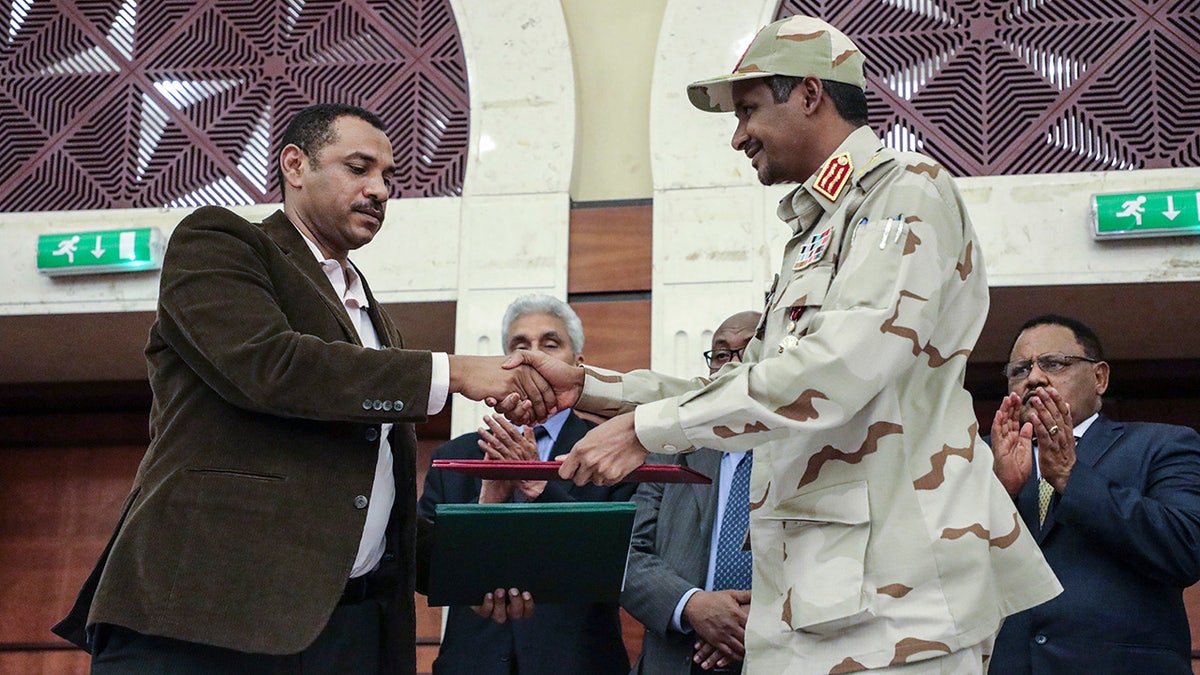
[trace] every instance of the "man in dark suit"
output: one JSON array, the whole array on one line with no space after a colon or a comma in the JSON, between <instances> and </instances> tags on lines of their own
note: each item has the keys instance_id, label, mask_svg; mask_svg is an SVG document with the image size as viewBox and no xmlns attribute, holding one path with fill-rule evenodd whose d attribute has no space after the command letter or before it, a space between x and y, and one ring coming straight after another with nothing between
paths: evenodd
<instances>
[{"instance_id":1,"label":"man in dark suit","mask_svg":"<svg viewBox=\"0 0 1200 675\"><path fill-rule=\"evenodd\" d=\"M1188 427L1161 424L1116 422L1098 413L1110 378L1098 338L1085 324L1065 316L1045 315L1029 320L1018 334L1005 370L1010 392L995 415L991 435L997 475L1018 504L1018 509L1065 590L1057 598L1008 618L998 635L990 671L1004 675L1025 673L1152 674L1189 675L1191 643L1182 590L1200 580L1200 435Z\"/></svg>"},{"instance_id":2,"label":"man in dark suit","mask_svg":"<svg viewBox=\"0 0 1200 675\"><path fill-rule=\"evenodd\" d=\"M371 241L382 225L394 165L391 145L378 117L359 107L325 104L298 112L284 133L279 161L284 208L256 225L223 208L202 207L178 224L165 254L156 319L145 350L154 398L150 416L151 440L114 533L70 614L54 630L93 653L93 673L293 673L412 673L415 669L415 437L411 423L441 410L450 391L478 399L520 392L544 411L553 404L531 372L512 376L493 358L456 356L404 349L399 334L347 254Z\"/></svg>"},{"instance_id":3,"label":"man in dark suit","mask_svg":"<svg viewBox=\"0 0 1200 675\"><path fill-rule=\"evenodd\" d=\"M668 456L656 455L654 461L681 463L713 479L712 485L645 483L633 497L638 507L625 586L620 604L646 627L641 655L633 670L637 673L680 675L714 669L720 672L740 672L744 649L744 633L749 603L749 552L744 552L744 584L724 584L718 570L726 561L718 554L720 540L727 539L740 549L746 536L746 522L735 525L724 516L739 465L748 473L751 452L725 453L702 447L693 453ZM711 351L704 353L711 375L730 362L740 362L742 351L752 338L761 313L748 311L728 317L713 334Z\"/></svg>"},{"instance_id":4,"label":"man in dark suit","mask_svg":"<svg viewBox=\"0 0 1200 675\"><path fill-rule=\"evenodd\" d=\"M440 651L432 670L439 675L559 675L612 675L628 673L629 661L623 642L617 603L541 603L533 616L520 622L495 623L461 606L450 606ZM433 519L438 503L517 502L625 501L631 497L635 484L577 486L567 481L485 481L453 471L430 469L418 507L421 516ZM497 415L484 419L487 427L454 439L434 451L434 459L501 459L548 460L567 453L595 424L564 408L540 425L519 430ZM519 350L535 350L572 365L582 364L584 336L579 316L564 302L548 295L532 294L517 298L508 308L502 321L502 343L507 354ZM547 570L546 574L572 575L572 570Z\"/></svg>"}]
</instances>

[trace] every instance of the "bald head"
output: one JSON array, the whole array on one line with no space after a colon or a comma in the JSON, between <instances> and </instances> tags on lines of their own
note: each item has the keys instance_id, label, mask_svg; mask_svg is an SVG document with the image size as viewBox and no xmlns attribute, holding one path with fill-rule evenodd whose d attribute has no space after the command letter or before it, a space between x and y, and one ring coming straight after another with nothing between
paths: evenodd
<instances>
[{"instance_id":1,"label":"bald head","mask_svg":"<svg viewBox=\"0 0 1200 675\"><path fill-rule=\"evenodd\" d=\"M761 314L755 311L745 311L733 315L726 319L714 332L711 345L712 353L717 354L725 352L737 352L740 361L740 353L753 337ZM731 359L710 359L710 374L714 373Z\"/></svg>"},{"instance_id":2,"label":"bald head","mask_svg":"<svg viewBox=\"0 0 1200 675\"><path fill-rule=\"evenodd\" d=\"M717 346L717 336L723 334L741 336L738 344L732 346L732 348L740 348L745 346L753 335L758 322L761 316L761 312L753 311L745 311L733 315L726 319L718 328L714 334L713 347Z\"/></svg>"}]
</instances>

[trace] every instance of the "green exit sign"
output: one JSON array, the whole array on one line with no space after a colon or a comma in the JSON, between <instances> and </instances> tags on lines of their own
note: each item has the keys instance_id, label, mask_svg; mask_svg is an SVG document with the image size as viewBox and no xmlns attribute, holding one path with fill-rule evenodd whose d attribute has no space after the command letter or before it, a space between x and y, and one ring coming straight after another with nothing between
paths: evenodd
<instances>
[{"instance_id":1,"label":"green exit sign","mask_svg":"<svg viewBox=\"0 0 1200 675\"><path fill-rule=\"evenodd\" d=\"M52 276L143 271L161 269L164 242L158 228L137 228L133 229L41 235L38 240L38 272Z\"/></svg>"},{"instance_id":2,"label":"green exit sign","mask_svg":"<svg viewBox=\"0 0 1200 675\"><path fill-rule=\"evenodd\" d=\"M1094 195L1092 199L1092 214L1095 238L1100 239L1163 236L1200 235L1200 188L1194 189Z\"/></svg>"}]
</instances>

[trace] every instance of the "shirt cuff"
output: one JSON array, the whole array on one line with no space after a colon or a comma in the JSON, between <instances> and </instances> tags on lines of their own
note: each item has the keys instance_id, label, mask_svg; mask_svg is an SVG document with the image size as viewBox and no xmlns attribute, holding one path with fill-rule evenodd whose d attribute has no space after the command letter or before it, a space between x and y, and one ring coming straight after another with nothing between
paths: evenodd
<instances>
[{"instance_id":1,"label":"shirt cuff","mask_svg":"<svg viewBox=\"0 0 1200 675\"><path fill-rule=\"evenodd\" d=\"M585 374L584 383L579 400L574 407L583 410L607 417L612 417L620 412L623 401L623 383L621 373L591 366L583 366Z\"/></svg>"},{"instance_id":2,"label":"shirt cuff","mask_svg":"<svg viewBox=\"0 0 1200 675\"><path fill-rule=\"evenodd\" d=\"M679 419L678 398L669 398L639 405L634 411L635 433L640 443L651 453L676 454L693 450L693 445L684 432Z\"/></svg>"},{"instance_id":3,"label":"shirt cuff","mask_svg":"<svg viewBox=\"0 0 1200 675\"><path fill-rule=\"evenodd\" d=\"M693 595L702 589L697 588L692 588L683 595L677 605L673 614L671 627L681 633L690 633L694 629L689 625L685 627L682 622L683 622L682 612L686 604Z\"/></svg>"},{"instance_id":4,"label":"shirt cuff","mask_svg":"<svg viewBox=\"0 0 1200 675\"><path fill-rule=\"evenodd\" d=\"M441 352L432 352L432 367L429 397L427 407L427 415L436 415L444 408L449 394L450 374L450 367L447 353Z\"/></svg>"}]
</instances>

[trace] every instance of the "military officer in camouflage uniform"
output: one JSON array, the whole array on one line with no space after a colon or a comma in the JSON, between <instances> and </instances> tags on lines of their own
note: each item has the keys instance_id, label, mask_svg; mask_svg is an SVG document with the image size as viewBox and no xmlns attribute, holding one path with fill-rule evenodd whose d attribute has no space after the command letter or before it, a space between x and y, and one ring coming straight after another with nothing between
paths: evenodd
<instances>
[{"instance_id":1,"label":"military officer in camouflage uniform","mask_svg":"<svg viewBox=\"0 0 1200 675\"><path fill-rule=\"evenodd\" d=\"M754 565L752 597L746 632L746 673L846 673L877 668L899 673L979 673L985 671L991 643L1005 616L1044 602L1062 590L992 470L992 454L980 438L970 396L961 386L966 363L987 314L988 290L977 239L948 171L926 156L886 149L866 125L864 57L848 37L823 21L798 15L769 25L759 32L733 73L689 85L689 98L700 110L736 113L733 147L746 153L763 183L801 182L777 210L794 233L744 363L726 366L710 381L676 379L641 370L627 374L536 363L566 404L613 417L577 444L560 471L578 482L613 482L641 463L647 452L678 453L701 447L756 451L750 487L750 533Z\"/></svg>"}]
</instances>

